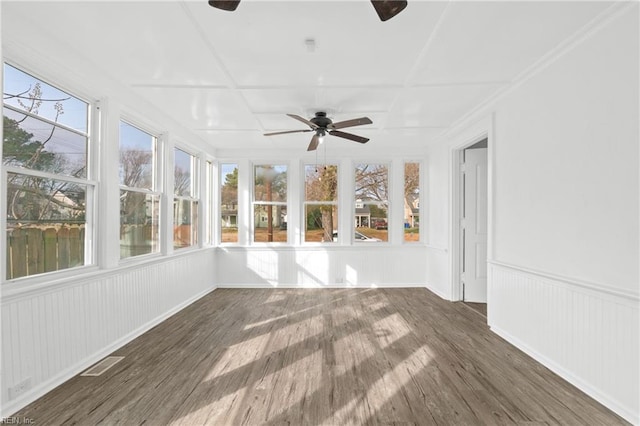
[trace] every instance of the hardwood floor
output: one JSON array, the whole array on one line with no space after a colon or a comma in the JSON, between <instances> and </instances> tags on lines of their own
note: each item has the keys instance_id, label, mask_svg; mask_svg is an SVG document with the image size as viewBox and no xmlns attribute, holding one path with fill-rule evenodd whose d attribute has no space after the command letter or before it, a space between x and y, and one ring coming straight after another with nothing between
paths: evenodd
<instances>
[{"instance_id":1,"label":"hardwood floor","mask_svg":"<svg viewBox=\"0 0 640 426\"><path fill-rule=\"evenodd\" d=\"M487 303L462 302L465 306L466 306L474 310L484 317L484 318L486 322L487 314Z\"/></svg>"},{"instance_id":2,"label":"hardwood floor","mask_svg":"<svg viewBox=\"0 0 640 426\"><path fill-rule=\"evenodd\" d=\"M149 425L251 425L255 424L328 425L383 424L458 425L530 424L595 425L626 424L623 420L488 330L476 312L461 304L443 301L425 289L218 289L112 354L126 357L100 377L75 377L15 415L32 419L36 425L144 424Z\"/></svg>"}]
</instances>

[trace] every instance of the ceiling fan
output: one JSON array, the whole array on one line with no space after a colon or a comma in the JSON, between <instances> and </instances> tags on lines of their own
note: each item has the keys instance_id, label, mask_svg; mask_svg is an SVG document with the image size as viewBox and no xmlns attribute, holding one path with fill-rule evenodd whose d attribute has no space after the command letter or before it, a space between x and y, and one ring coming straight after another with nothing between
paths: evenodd
<instances>
[{"instance_id":1,"label":"ceiling fan","mask_svg":"<svg viewBox=\"0 0 640 426\"><path fill-rule=\"evenodd\" d=\"M379 17L383 22L395 16L407 7L407 0L370 0ZM208 2L210 6L227 11L232 11L236 10L241 0L209 0Z\"/></svg>"},{"instance_id":2,"label":"ceiling fan","mask_svg":"<svg viewBox=\"0 0 640 426\"><path fill-rule=\"evenodd\" d=\"M308 120L300 116L293 114L287 114L288 116L309 125L310 129L282 131L279 132L265 133L264 136L270 136L283 134L309 132L315 132L306 151L315 151L326 134L351 140L363 144L370 140L364 137L340 131L339 129L368 124L372 124L372 122L368 117L364 117L333 123L331 119L326 116L326 112L319 111L315 113L314 117Z\"/></svg>"}]
</instances>

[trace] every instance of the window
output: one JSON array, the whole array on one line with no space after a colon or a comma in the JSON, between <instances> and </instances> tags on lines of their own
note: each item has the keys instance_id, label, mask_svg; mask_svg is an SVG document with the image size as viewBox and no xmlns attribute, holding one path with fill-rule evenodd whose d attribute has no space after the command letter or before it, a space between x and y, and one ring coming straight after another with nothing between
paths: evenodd
<instances>
[{"instance_id":1,"label":"window","mask_svg":"<svg viewBox=\"0 0 640 426\"><path fill-rule=\"evenodd\" d=\"M205 220L205 243L210 246L214 241L213 228L213 223L214 201L213 180L214 166L212 161L207 160L205 164L205 173L206 185L205 189L206 199Z\"/></svg>"},{"instance_id":2,"label":"window","mask_svg":"<svg viewBox=\"0 0 640 426\"><path fill-rule=\"evenodd\" d=\"M121 120L120 125L120 161L119 168L120 190L120 259L151 253L156 253L160 251L159 231L160 201L161 197L157 172L157 138Z\"/></svg>"},{"instance_id":3,"label":"window","mask_svg":"<svg viewBox=\"0 0 640 426\"><path fill-rule=\"evenodd\" d=\"M404 166L404 242L418 242L420 236L419 231L420 207L419 209L420 187L420 163L407 162Z\"/></svg>"},{"instance_id":4,"label":"window","mask_svg":"<svg viewBox=\"0 0 640 426\"><path fill-rule=\"evenodd\" d=\"M220 207L221 221L221 243L238 243L238 164L220 164L220 183L221 203Z\"/></svg>"},{"instance_id":5,"label":"window","mask_svg":"<svg viewBox=\"0 0 640 426\"><path fill-rule=\"evenodd\" d=\"M94 239L85 234L92 220L90 207L95 184L90 178L92 172L89 168L89 104L14 67L4 63L3 100L3 164L7 172L3 177L6 181L6 280L82 266L90 263L88 242Z\"/></svg>"},{"instance_id":6,"label":"window","mask_svg":"<svg viewBox=\"0 0 640 426\"><path fill-rule=\"evenodd\" d=\"M338 169L336 165L327 165L323 166L307 165L305 168L305 207L304 211L305 217L305 242L330 242L337 241L338 211Z\"/></svg>"},{"instance_id":7,"label":"window","mask_svg":"<svg viewBox=\"0 0 640 426\"><path fill-rule=\"evenodd\" d=\"M253 193L254 199L253 203L254 223L254 242L287 242L287 166L283 165L256 165L254 168L254 189Z\"/></svg>"},{"instance_id":8,"label":"window","mask_svg":"<svg viewBox=\"0 0 640 426\"><path fill-rule=\"evenodd\" d=\"M198 211L197 158L181 149L175 148L174 153L174 204L173 209L174 241L173 245L174 249L178 249L193 246L198 243L197 237L198 231Z\"/></svg>"},{"instance_id":9,"label":"window","mask_svg":"<svg viewBox=\"0 0 640 426\"><path fill-rule=\"evenodd\" d=\"M376 242L388 240L388 167L383 164L360 164L355 167L355 200L354 223L356 228L355 241L362 242Z\"/></svg>"}]
</instances>

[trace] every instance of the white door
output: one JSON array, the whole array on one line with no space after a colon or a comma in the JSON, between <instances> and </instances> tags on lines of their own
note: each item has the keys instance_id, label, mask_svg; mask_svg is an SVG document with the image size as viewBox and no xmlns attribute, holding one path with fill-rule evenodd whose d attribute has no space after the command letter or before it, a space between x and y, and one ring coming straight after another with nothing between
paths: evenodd
<instances>
[{"instance_id":1,"label":"white door","mask_svg":"<svg viewBox=\"0 0 640 426\"><path fill-rule=\"evenodd\" d=\"M463 301L487 303L487 220L488 212L487 195L488 191L487 170L487 148L478 148L464 150L463 181L463 215L462 226L463 250L462 273Z\"/></svg>"}]
</instances>

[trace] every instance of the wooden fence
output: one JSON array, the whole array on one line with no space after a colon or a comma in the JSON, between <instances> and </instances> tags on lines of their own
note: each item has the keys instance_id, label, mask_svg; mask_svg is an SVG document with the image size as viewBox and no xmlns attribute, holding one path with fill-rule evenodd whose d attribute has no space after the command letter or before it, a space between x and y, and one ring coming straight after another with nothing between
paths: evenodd
<instances>
[{"instance_id":1,"label":"wooden fence","mask_svg":"<svg viewBox=\"0 0 640 426\"><path fill-rule=\"evenodd\" d=\"M84 226L52 226L48 227L38 226L30 226L11 229L7 232L7 279L11 279L83 265L84 261L84 247L85 231Z\"/></svg>"}]
</instances>

